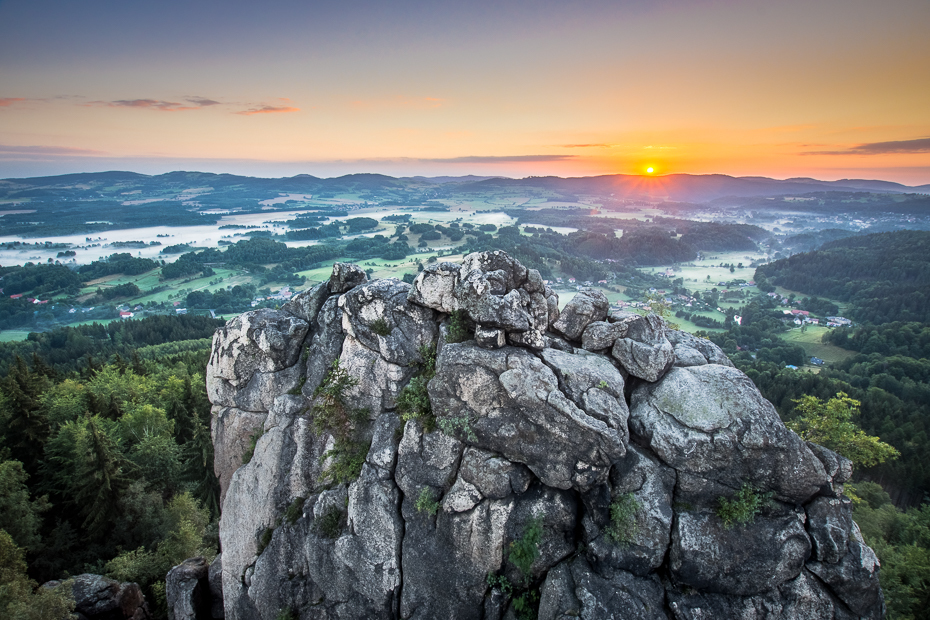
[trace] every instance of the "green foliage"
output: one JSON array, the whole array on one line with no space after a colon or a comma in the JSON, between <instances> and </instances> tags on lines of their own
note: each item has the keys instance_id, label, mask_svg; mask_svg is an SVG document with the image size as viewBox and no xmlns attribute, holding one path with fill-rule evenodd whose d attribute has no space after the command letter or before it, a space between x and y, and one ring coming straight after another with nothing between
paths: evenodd
<instances>
[{"instance_id":1,"label":"green foliage","mask_svg":"<svg viewBox=\"0 0 930 620\"><path fill-rule=\"evenodd\" d=\"M520 585L516 586L505 576L489 573L486 578L486 582L489 587L499 589L511 602L511 607L518 619L523 620L530 620L536 617L536 610L539 600L539 592L534 588L529 588L532 577L532 565L540 555L539 545L542 539L542 518L536 517L528 522L520 538L510 543L510 550L507 558L517 569L521 577Z\"/></svg>"},{"instance_id":2,"label":"green foliage","mask_svg":"<svg viewBox=\"0 0 930 620\"><path fill-rule=\"evenodd\" d=\"M529 584L532 574L532 565L540 555L539 545L542 538L542 518L535 517L528 522L520 538L510 543L509 560L519 571L525 584Z\"/></svg>"},{"instance_id":3,"label":"green foliage","mask_svg":"<svg viewBox=\"0 0 930 620\"><path fill-rule=\"evenodd\" d=\"M435 498L432 489L429 487L424 487L421 491L415 503L415 507L418 512L424 512L431 516L435 516L439 509L440 503Z\"/></svg>"},{"instance_id":4,"label":"green foliage","mask_svg":"<svg viewBox=\"0 0 930 620\"><path fill-rule=\"evenodd\" d=\"M846 393L839 392L836 396L825 402L813 396L807 395L795 401L799 418L787 423L788 428L796 432L804 439L824 446L851 460L854 464L866 467L870 467L891 459L897 458L901 454L893 447L880 441L878 437L869 436L850 420L859 412L860 402L848 397Z\"/></svg>"},{"instance_id":5,"label":"green foliage","mask_svg":"<svg viewBox=\"0 0 930 620\"><path fill-rule=\"evenodd\" d=\"M28 476L19 461L5 461L0 464L0 528L8 533L17 545L33 551L40 543L39 529L41 525L41 515L49 509L48 498L44 496L32 501L26 483Z\"/></svg>"},{"instance_id":6,"label":"green foliage","mask_svg":"<svg viewBox=\"0 0 930 620\"><path fill-rule=\"evenodd\" d=\"M466 416L445 416L447 417L438 418L436 422L442 432L454 438L460 431L470 442L477 442L478 440L476 435L471 427L470 419Z\"/></svg>"},{"instance_id":7,"label":"green foliage","mask_svg":"<svg viewBox=\"0 0 930 620\"><path fill-rule=\"evenodd\" d=\"M900 231L849 237L824 244L819 250L796 255L761 266L756 270L756 280L762 275L775 284L792 290L850 302L849 316L861 321L878 324L894 321L909 321L930 322L930 296L926 285L930 280L930 270L926 250L930 234L926 231L902 230Z\"/></svg>"},{"instance_id":8,"label":"green foliage","mask_svg":"<svg viewBox=\"0 0 930 620\"><path fill-rule=\"evenodd\" d=\"M330 505L320 516L315 519L314 524L316 531L325 538L332 539L338 538L341 533L346 521L346 512L335 505Z\"/></svg>"},{"instance_id":9,"label":"green foliage","mask_svg":"<svg viewBox=\"0 0 930 620\"><path fill-rule=\"evenodd\" d=\"M488 573L486 580L487 585L492 588L497 588L506 596L510 596L513 591L513 584L503 575L497 575L493 573Z\"/></svg>"},{"instance_id":10,"label":"green foliage","mask_svg":"<svg viewBox=\"0 0 930 620\"><path fill-rule=\"evenodd\" d=\"M288 608L284 608L279 611L274 620L297 620L298 618L297 614L292 609ZM360 219L369 219L367 218L357 218Z\"/></svg>"},{"instance_id":11,"label":"green foliage","mask_svg":"<svg viewBox=\"0 0 930 620\"><path fill-rule=\"evenodd\" d=\"M264 529L259 537L257 545L256 555L261 555L272 539L275 528L268 527Z\"/></svg>"},{"instance_id":12,"label":"green foliage","mask_svg":"<svg viewBox=\"0 0 930 620\"><path fill-rule=\"evenodd\" d=\"M264 427L260 428L254 433L250 435L249 445L242 456L242 464L244 465L249 463L254 455L254 452L258 441L264 433Z\"/></svg>"},{"instance_id":13,"label":"green foliage","mask_svg":"<svg viewBox=\"0 0 930 620\"><path fill-rule=\"evenodd\" d=\"M322 455L321 462L326 465L320 477L321 481L330 484L339 484L351 482L359 477L370 444L355 438L356 426L367 418L368 410L349 406L346 401L347 391L358 384L358 380L349 376L347 371L340 366L338 359L333 362L328 373L314 394L315 401L311 409L315 432L319 434L330 433L335 439L333 447Z\"/></svg>"},{"instance_id":14,"label":"green foliage","mask_svg":"<svg viewBox=\"0 0 930 620\"><path fill-rule=\"evenodd\" d=\"M519 620L533 620L537 617L536 612L536 607L539 601L539 595L538 591L534 589L530 589L513 598L511 604L516 615Z\"/></svg>"},{"instance_id":15,"label":"green foliage","mask_svg":"<svg viewBox=\"0 0 930 620\"><path fill-rule=\"evenodd\" d=\"M615 543L620 544L631 543L638 532L638 527L636 516L642 506L632 493L626 493L615 496L610 505L610 524L606 529L607 536Z\"/></svg>"},{"instance_id":16,"label":"green foliage","mask_svg":"<svg viewBox=\"0 0 930 620\"><path fill-rule=\"evenodd\" d=\"M387 322L383 317L379 317L379 318L373 321L369 326L374 333L380 336L386 337L391 334L391 330Z\"/></svg>"},{"instance_id":17,"label":"green foliage","mask_svg":"<svg viewBox=\"0 0 930 620\"><path fill-rule=\"evenodd\" d=\"M756 490L748 483L744 483L741 488L731 500L722 496L717 499L719 505L716 511L717 516L722 520L726 529L730 529L736 525L745 525L754 522L756 517L769 502L772 496L772 492L762 493Z\"/></svg>"},{"instance_id":18,"label":"green foliage","mask_svg":"<svg viewBox=\"0 0 930 620\"><path fill-rule=\"evenodd\" d=\"M289 505L285 513L284 520L289 524L293 525L303 514L303 507L305 503L305 497L296 497Z\"/></svg>"},{"instance_id":19,"label":"green foliage","mask_svg":"<svg viewBox=\"0 0 930 620\"><path fill-rule=\"evenodd\" d=\"M866 542L876 553L881 564L879 577L888 611L888 618L895 620L922 618L926 616L926 604L930 597L930 504L924 504L918 508L898 509L890 501L888 494L878 484L865 481L846 485L847 494L859 496L860 501L854 501L853 516Z\"/></svg>"},{"instance_id":20,"label":"green foliage","mask_svg":"<svg viewBox=\"0 0 930 620\"><path fill-rule=\"evenodd\" d=\"M190 557L203 556L210 560L216 555L216 548L205 541L210 520L209 511L187 492L174 497L166 506L161 519L160 527L163 532L161 539L149 550L142 546L133 550L123 552L105 564L105 573L114 579L139 583L149 600L154 602L161 616L165 614L164 577L170 569Z\"/></svg>"},{"instance_id":21,"label":"green foliage","mask_svg":"<svg viewBox=\"0 0 930 620\"><path fill-rule=\"evenodd\" d=\"M325 452L322 457L321 461L328 464L320 476L321 481L330 485L347 484L352 482L360 476L371 443L361 441L343 440L337 438L332 449Z\"/></svg>"},{"instance_id":22,"label":"green foliage","mask_svg":"<svg viewBox=\"0 0 930 620\"><path fill-rule=\"evenodd\" d=\"M473 331L470 327L467 311L462 310L456 310L451 315L449 321L449 329L446 338L446 343L461 343L473 337Z\"/></svg>"},{"instance_id":23,"label":"green foliage","mask_svg":"<svg viewBox=\"0 0 930 620\"><path fill-rule=\"evenodd\" d=\"M137 349L140 356L149 359L163 358L172 353L171 347L180 341L201 340L200 350L208 351L214 330L225 323L221 319L192 315L174 316L151 316L139 320L115 321L105 325L97 323L70 327L62 327L40 333L31 333L26 341L11 343L0 343L0 371L4 371L19 356L29 360L36 353L55 371L61 373L87 368L86 357L90 355L97 360L106 361L116 353L129 360ZM148 347L159 348L145 353Z\"/></svg>"},{"instance_id":24,"label":"green foliage","mask_svg":"<svg viewBox=\"0 0 930 620\"><path fill-rule=\"evenodd\" d=\"M71 581L66 581L53 589L37 588L38 584L27 576L23 550L17 547L8 533L0 528L0 617L10 620L61 620L70 616L75 604L71 594Z\"/></svg>"},{"instance_id":25,"label":"green foliage","mask_svg":"<svg viewBox=\"0 0 930 620\"><path fill-rule=\"evenodd\" d=\"M426 432L432 432L435 428L436 421L432 408L427 389L428 382L435 374L436 353L433 349L425 345L420 347L419 352L422 360L419 374L413 378L400 392L396 401L397 410L405 422L414 419L420 420Z\"/></svg>"}]
</instances>

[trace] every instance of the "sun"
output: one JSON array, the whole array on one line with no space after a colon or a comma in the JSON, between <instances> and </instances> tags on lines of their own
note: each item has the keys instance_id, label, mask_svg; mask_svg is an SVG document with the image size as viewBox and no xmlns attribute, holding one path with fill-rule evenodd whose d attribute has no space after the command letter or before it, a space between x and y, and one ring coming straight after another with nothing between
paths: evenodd
<instances>
[{"instance_id":1,"label":"sun","mask_svg":"<svg viewBox=\"0 0 930 620\"><path fill-rule=\"evenodd\" d=\"M654 168L650 166L651 167L647 167L646 172L650 174L651 174L654 172Z\"/></svg>"}]
</instances>

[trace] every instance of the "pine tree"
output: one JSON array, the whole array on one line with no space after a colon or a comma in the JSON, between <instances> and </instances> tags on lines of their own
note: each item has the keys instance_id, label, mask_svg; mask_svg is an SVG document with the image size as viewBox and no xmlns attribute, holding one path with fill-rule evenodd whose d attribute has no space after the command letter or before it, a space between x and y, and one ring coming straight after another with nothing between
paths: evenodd
<instances>
[{"instance_id":1,"label":"pine tree","mask_svg":"<svg viewBox=\"0 0 930 620\"><path fill-rule=\"evenodd\" d=\"M114 442L104 431L99 418L95 416L88 419L86 425L86 432L81 439L77 454L76 471L74 472L76 489L75 498L84 519L82 526L93 538L102 535L117 514L119 497L128 486L130 482L128 475L131 464L127 461Z\"/></svg>"}]
</instances>

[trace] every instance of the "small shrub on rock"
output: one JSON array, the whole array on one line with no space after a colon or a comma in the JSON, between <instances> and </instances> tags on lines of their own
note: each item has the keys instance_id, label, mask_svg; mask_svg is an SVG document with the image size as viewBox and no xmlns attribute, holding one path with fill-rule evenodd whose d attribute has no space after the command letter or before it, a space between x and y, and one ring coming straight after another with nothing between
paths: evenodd
<instances>
[{"instance_id":1,"label":"small shrub on rock","mask_svg":"<svg viewBox=\"0 0 930 620\"><path fill-rule=\"evenodd\" d=\"M264 434L264 429L262 428L250 436L249 446L243 454L242 459L242 464L244 465L249 463L254 455L254 453L258 439Z\"/></svg>"},{"instance_id":2,"label":"small shrub on rock","mask_svg":"<svg viewBox=\"0 0 930 620\"><path fill-rule=\"evenodd\" d=\"M761 493L756 490L748 483L744 483L732 500L722 496L718 498L719 506L716 511L717 516L722 519L726 529L731 529L735 524L744 525L754 522L756 517L771 500L772 493Z\"/></svg>"},{"instance_id":3,"label":"small shrub on rock","mask_svg":"<svg viewBox=\"0 0 930 620\"><path fill-rule=\"evenodd\" d=\"M345 521L346 513L335 506L330 506L322 515L315 520L314 525L317 532L325 538L334 539L338 538L342 531Z\"/></svg>"},{"instance_id":4,"label":"small shrub on rock","mask_svg":"<svg viewBox=\"0 0 930 620\"><path fill-rule=\"evenodd\" d=\"M294 524L303 514L303 507L306 499L302 497L297 497L289 505L285 513L285 520L289 524Z\"/></svg>"},{"instance_id":5,"label":"small shrub on rock","mask_svg":"<svg viewBox=\"0 0 930 620\"><path fill-rule=\"evenodd\" d=\"M321 475L321 480L333 484L347 483L356 479L360 473L370 444L354 439L356 425L367 417L368 410L350 407L346 402L346 391L358 384L358 380L349 376L348 372L339 365L339 360L335 360L326 377L314 393L315 402L311 410L315 432L319 435L330 433L335 438L334 446L322 455L321 462L329 462Z\"/></svg>"},{"instance_id":6,"label":"small shrub on rock","mask_svg":"<svg viewBox=\"0 0 930 620\"><path fill-rule=\"evenodd\" d=\"M432 432L435 428L436 421L432 408L427 389L428 382L435 374L436 352L428 346L423 346L418 350L422 359L420 374L412 379L400 392L396 401L397 410L405 422L414 419L420 420L426 432Z\"/></svg>"},{"instance_id":7,"label":"small shrub on rock","mask_svg":"<svg viewBox=\"0 0 930 620\"><path fill-rule=\"evenodd\" d=\"M440 505L438 501L436 500L430 487L424 487L421 491L415 503L415 507L418 512L425 512L431 516L435 516L439 509Z\"/></svg>"},{"instance_id":8,"label":"small shrub on rock","mask_svg":"<svg viewBox=\"0 0 930 620\"><path fill-rule=\"evenodd\" d=\"M540 555L539 545L542 537L542 523L540 518L535 518L529 521L521 537L510 544L509 560L521 573L524 583L528 584L531 577L532 564Z\"/></svg>"},{"instance_id":9,"label":"small shrub on rock","mask_svg":"<svg viewBox=\"0 0 930 620\"><path fill-rule=\"evenodd\" d=\"M623 544L632 542L638 531L638 525L636 521L636 514L643 507L631 492L615 496L610 505L610 525L606 528L606 532L611 541L618 544Z\"/></svg>"},{"instance_id":10,"label":"small shrub on rock","mask_svg":"<svg viewBox=\"0 0 930 620\"><path fill-rule=\"evenodd\" d=\"M378 318L370 324L371 330L377 335L385 337L390 335L391 330L384 318Z\"/></svg>"},{"instance_id":11,"label":"small shrub on rock","mask_svg":"<svg viewBox=\"0 0 930 620\"><path fill-rule=\"evenodd\" d=\"M449 322L449 331L445 341L448 343L460 343L470 339L472 336L472 331L470 328L467 315L464 310L456 310L451 314Z\"/></svg>"}]
</instances>

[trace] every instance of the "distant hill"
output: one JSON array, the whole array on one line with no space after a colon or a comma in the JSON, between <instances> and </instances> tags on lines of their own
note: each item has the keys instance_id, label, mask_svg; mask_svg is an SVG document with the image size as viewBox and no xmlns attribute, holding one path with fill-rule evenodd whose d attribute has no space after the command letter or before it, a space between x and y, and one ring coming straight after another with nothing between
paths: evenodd
<instances>
[{"instance_id":1,"label":"distant hill","mask_svg":"<svg viewBox=\"0 0 930 620\"><path fill-rule=\"evenodd\" d=\"M755 278L758 283L762 278L787 289L849 302L851 306L850 315L856 320L878 324L896 321L930 322L930 231L898 231L845 238L824 244L820 250L799 254L761 266L756 271Z\"/></svg>"},{"instance_id":2,"label":"distant hill","mask_svg":"<svg viewBox=\"0 0 930 620\"><path fill-rule=\"evenodd\" d=\"M331 178L320 178L308 175L280 178L261 178L222 174L178 171L154 176L115 171L111 172L0 180L0 193L11 194L37 189L52 190L82 186L99 189L118 183L131 189L144 188L210 187L215 189L236 187L269 192L372 191L400 189L406 186L429 184L438 185L454 193L469 193L526 188L546 189L574 195L583 194L609 196L618 199L640 199L701 202L730 198L768 197L831 191L887 193L896 194L930 192L930 185L910 187L898 183L876 180L846 179L838 181L823 181L807 178L779 180L763 177L734 177L720 174L704 175L676 174L652 177L633 175L611 175L569 178L553 177L529 177L522 179L471 176L457 177L420 177L398 178L377 174L354 174Z\"/></svg>"}]
</instances>

